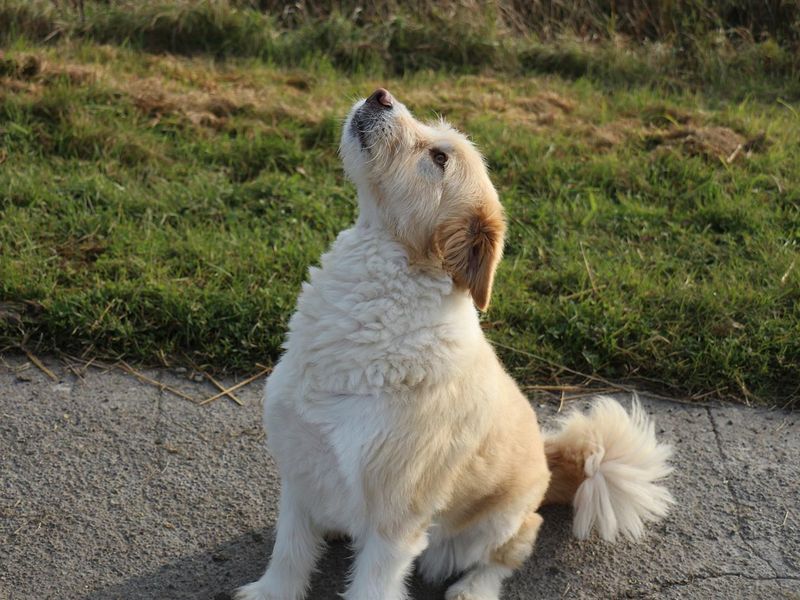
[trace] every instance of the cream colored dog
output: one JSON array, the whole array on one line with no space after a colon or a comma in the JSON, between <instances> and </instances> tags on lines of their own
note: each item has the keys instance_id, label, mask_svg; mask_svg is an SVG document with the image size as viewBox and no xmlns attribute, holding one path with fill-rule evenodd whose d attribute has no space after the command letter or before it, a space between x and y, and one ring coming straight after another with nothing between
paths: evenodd
<instances>
[{"instance_id":1,"label":"cream colored dog","mask_svg":"<svg viewBox=\"0 0 800 600\"><path fill-rule=\"evenodd\" d=\"M264 417L269 447L278 465L282 483L276 540L270 565L261 579L238 590L241 600L297 600L305 597L310 575L328 532L350 535L357 557L345 596L348 600L399 600L407 597L405 580L416 558L421 575L435 581L462 574L446 593L447 600L493 600L499 597L502 581L530 555L542 518L536 511L544 502L575 503L575 534L585 538L595 526L606 540L620 532L638 538L644 522L663 516L673 498L655 482L669 474L669 447L656 442L652 426L635 402L631 416L612 399L599 398L589 416L574 413L563 420L558 431L541 436L533 408L504 369L481 331L475 305L483 311L489 303L494 273L501 256L505 227L503 211L480 154L465 137L443 122L423 125L385 90L355 104L344 125L341 152L346 172L358 188L359 216L356 225L340 234L318 268L311 268L289 326L284 354L267 382Z\"/></svg>"}]
</instances>

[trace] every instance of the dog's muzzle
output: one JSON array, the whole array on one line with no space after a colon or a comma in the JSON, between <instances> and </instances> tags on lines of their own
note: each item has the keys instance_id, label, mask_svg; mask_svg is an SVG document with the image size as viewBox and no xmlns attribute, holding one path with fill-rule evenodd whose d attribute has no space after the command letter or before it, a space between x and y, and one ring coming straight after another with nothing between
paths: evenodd
<instances>
[{"instance_id":1,"label":"dog's muzzle","mask_svg":"<svg viewBox=\"0 0 800 600\"><path fill-rule=\"evenodd\" d=\"M354 115L351 121L351 131L359 140L362 149L368 149L370 145L370 135L377 129L379 125L393 109L395 101L392 95L385 88L379 88L368 97Z\"/></svg>"}]
</instances>

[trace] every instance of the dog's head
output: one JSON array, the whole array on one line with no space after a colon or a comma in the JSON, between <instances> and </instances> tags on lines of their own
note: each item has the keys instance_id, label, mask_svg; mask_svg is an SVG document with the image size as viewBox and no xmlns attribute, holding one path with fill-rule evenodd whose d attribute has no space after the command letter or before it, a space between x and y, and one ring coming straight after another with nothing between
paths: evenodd
<instances>
[{"instance_id":1,"label":"dog's head","mask_svg":"<svg viewBox=\"0 0 800 600\"><path fill-rule=\"evenodd\" d=\"M464 136L443 121L427 124L417 121L406 108L384 89L378 89L370 97L355 104L347 117L342 135L341 153L346 173L358 187L361 216L366 222L384 227L407 248L411 262L434 263L449 273L456 284L469 290L477 307L483 311L488 305L495 271L502 253L505 224L502 207L480 154Z\"/></svg>"}]
</instances>

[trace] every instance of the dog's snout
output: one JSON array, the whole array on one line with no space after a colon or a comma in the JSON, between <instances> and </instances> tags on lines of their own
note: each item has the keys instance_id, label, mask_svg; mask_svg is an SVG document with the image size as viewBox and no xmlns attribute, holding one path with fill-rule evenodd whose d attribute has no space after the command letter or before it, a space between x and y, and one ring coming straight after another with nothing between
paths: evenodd
<instances>
[{"instance_id":1,"label":"dog's snout","mask_svg":"<svg viewBox=\"0 0 800 600\"><path fill-rule=\"evenodd\" d=\"M385 88L378 88L369 97L366 102L384 109L392 108L394 103L394 98Z\"/></svg>"}]
</instances>

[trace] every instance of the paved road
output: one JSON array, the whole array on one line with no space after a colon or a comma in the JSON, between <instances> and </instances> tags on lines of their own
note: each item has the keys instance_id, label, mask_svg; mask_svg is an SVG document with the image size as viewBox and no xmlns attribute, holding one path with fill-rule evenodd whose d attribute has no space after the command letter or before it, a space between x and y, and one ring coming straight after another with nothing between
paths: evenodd
<instances>
[{"instance_id":1,"label":"paved road","mask_svg":"<svg viewBox=\"0 0 800 600\"><path fill-rule=\"evenodd\" d=\"M24 358L8 355L0 364L0 600L229 599L234 587L259 577L273 542L278 486L274 465L262 450L264 440L260 427L260 382L241 390L242 408L225 398L202 408L117 371L88 370L81 380L56 361L46 362L59 378L53 382ZM677 471L669 483L679 503L668 519L650 530L644 542L611 545L595 540L581 542L570 538L568 509L547 510L533 559L506 585L505 598L517 600L571 598L800 598L800 414L732 406L692 406L646 398L643 403L657 419L657 431L677 448ZM328 550L309 597L315 600L337 600L350 560L346 545L338 543ZM209 397L216 389L168 371L151 371L147 374L198 398ZM429 589L414 580L413 599L442 599L442 589ZM555 404L537 400L540 419L545 422L558 410Z\"/></svg>"}]
</instances>

